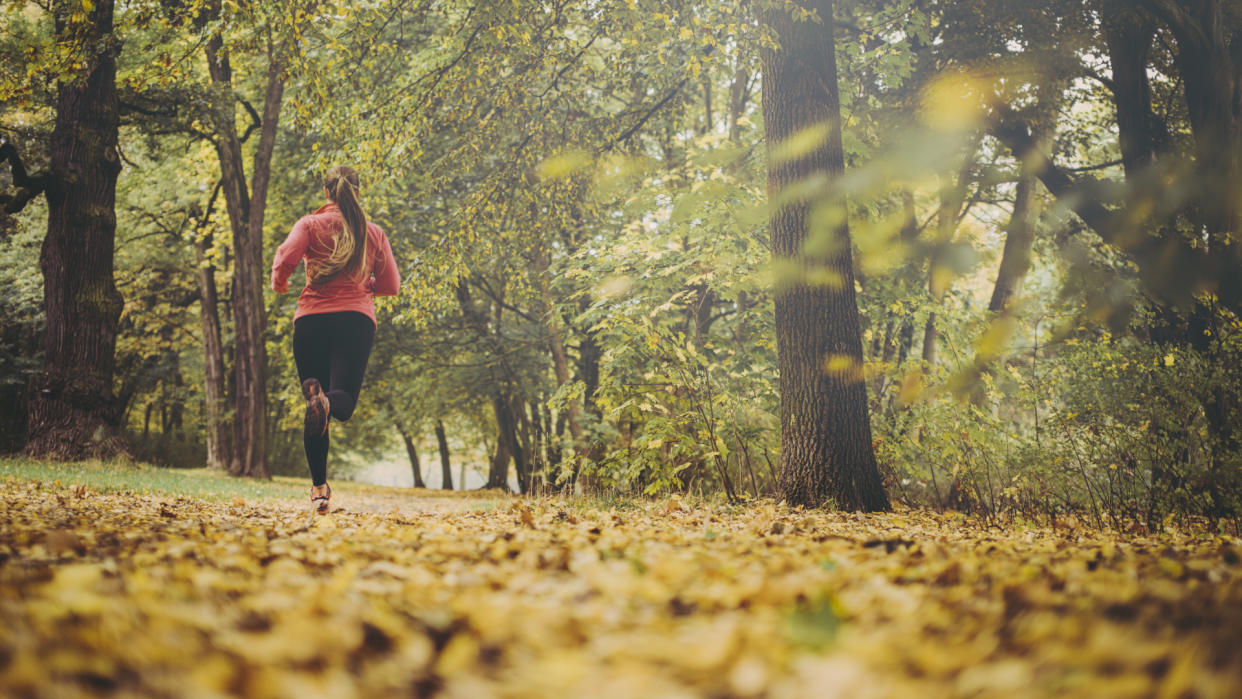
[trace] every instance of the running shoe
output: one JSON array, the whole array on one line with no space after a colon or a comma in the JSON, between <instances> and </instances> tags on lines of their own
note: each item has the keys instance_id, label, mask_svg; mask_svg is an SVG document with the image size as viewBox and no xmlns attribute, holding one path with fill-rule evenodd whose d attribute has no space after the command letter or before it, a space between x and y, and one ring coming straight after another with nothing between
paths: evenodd
<instances>
[{"instance_id":1,"label":"running shoe","mask_svg":"<svg viewBox=\"0 0 1242 699\"><path fill-rule=\"evenodd\" d=\"M321 436L326 435L328 430L330 402L318 380L314 378L308 378L302 385L302 391L307 402L305 421L305 434L309 437Z\"/></svg>"},{"instance_id":2,"label":"running shoe","mask_svg":"<svg viewBox=\"0 0 1242 699\"><path fill-rule=\"evenodd\" d=\"M329 502L331 495L331 488L326 483L320 486L312 486L310 493L310 497L316 513L320 515L324 515L328 514L330 509Z\"/></svg>"}]
</instances>

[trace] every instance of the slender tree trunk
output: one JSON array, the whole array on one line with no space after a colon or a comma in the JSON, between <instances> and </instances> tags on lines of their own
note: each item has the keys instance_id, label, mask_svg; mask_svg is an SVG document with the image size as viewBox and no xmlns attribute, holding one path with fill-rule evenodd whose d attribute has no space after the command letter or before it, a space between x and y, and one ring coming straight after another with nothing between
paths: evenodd
<instances>
[{"instance_id":1,"label":"slender tree trunk","mask_svg":"<svg viewBox=\"0 0 1242 699\"><path fill-rule=\"evenodd\" d=\"M262 292L266 273L262 249L263 229L271 167L284 84L283 67L269 48L268 79L260 138L254 157L248 225L244 241L235 240L236 257L234 264L234 327L237 350L235 368L237 379L234 427L236 438L234 449L241 474L254 478L270 478L267 460L268 428L266 410L266 348L264 336L266 310Z\"/></svg>"},{"instance_id":2,"label":"slender tree trunk","mask_svg":"<svg viewBox=\"0 0 1242 699\"><path fill-rule=\"evenodd\" d=\"M1036 180L1034 176L1023 174L1016 187L1014 207L1007 227L1005 242L994 288L989 305L989 311L1000 312L1004 310L1012 297L1019 290L1022 279L1030 267L1030 255L1036 232L1035 190Z\"/></svg>"},{"instance_id":3,"label":"slender tree trunk","mask_svg":"<svg viewBox=\"0 0 1242 699\"><path fill-rule=\"evenodd\" d=\"M566 417L563 411L558 412L556 420L552 420L550 409L545 409L544 419L548 434L547 445L547 460L550 472L559 470L562 462L562 448L563 438L566 428Z\"/></svg>"},{"instance_id":4,"label":"slender tree trunk","mask_svg":"<svg viewBox=\"0 0 1242 699\"><path fill-rule=\"evenodd\" d=\"M928 264L928 291L935 308L939 308L948 290L948 283L951 277L944 263L938 258L939 252L953 240L962 211L975 153L980 142L977 137L966 151L958 173L943 175L940 197L941 205L937 219L936 248ZM925 325L922 349L922 359L929 369L935 365L937 353L938 331L936 323L937 312L933 310L929 314Z\"/></svg>"},{"instance_id":5,"label":"slender tree trunk","mask_svg":"<svg viewBox=\"0 0 1242 699\"><path fill-rule=\"evenodd\" d=\"M6 381L0 381L0 454L18 452L25 447L27 435L28 401L28 377L21 377L17 367L9 364L3 368L12 372ZM0 330L0 341L14 349L17 356L37 356L40 338L33 331L33 324L13 323ZM6 233L4 216L0 213L0 237Z\"/></svg>"},{"instance_id":6,"label":"slender tree trunk","mask_svg":"<svg viewBox=\"0 0 1242 699\"><path fill-rule=\"evenodd\" d=\"M549 264L546 251L540 242L534 253L533 266L544 307L544 321L558 389L570 381L569 363L561 320L547 278ZM582 424L582 407L576 397L569 397L564 413L576 456L580 459L585 456L585 434ZM558 448L558 463L560 461Z\"/></svg>"},{"instance_id":7,"label":"slender tree trunk","mask_svg":"<svg viewBox=\"0 0 1242 699\"><path fill-rule=\"evenodd\" d=\"M183 393L184 385L184 379L180 370L180 356L173 352L170 358L175 367L173 380L174 390L174 396L168 406L168 414L164 432L179 441L184 440L184 406L180 398Z\"/></svg>"},{"instance_id":8,"label":"slender tree trunk","mask_svg":"<svg viewBox=\"0 0 1242 699\"><path fill-rule=\"evenodd\" d=\"M543 491L547 467L545 448L545 429L542 417L541 406L542 400L532 399L529 403L529 423L531 436L529 453L530 457L531 483L530 492Z\"/></svg>"},{"instance_id":9,"label":"slender tree trunk","mask_svg":"<svg viewBox=\"0 0 1242 699\"><path fill-rule=\"evenodd\" d=\"M220 36L214 34L205 46L212 83L220 90L216 148L221 168L221 179L234 238L233 309L235 338L234 365L234 450L230 473L257 478L270 477L266 461L267 441L266 390L264 378L266 351L263 335L265 312L262 294L263 272L262 231L272 159L285 78L283 65L270 44L263 114L260 123L260 140L254 155L253 177L249 189L246 183L241 145L234 121L237 101L233 92L231 67Z\"/></svg>"},{"instance_id":10,"label":"slender tree trunk","mask_svg":"<svg viewBox=\"0 0 1242 699\"><path fill-rule=\"evenodd\" d=\"M437 420L435 428L435 433L438 445L441 465L442 469L442 489L449 490L453 490L449 452L444 425L441 420ZM464 476L463 478L462 487L464 487Z\"/></svg>"},{"instance_id":11,"label":"slender tree trunk","mask_svg":"<svg viewBox=\"0 0 1242 699\"><path fill-rule=\"evenodd\" d=\"M29 404L26 454L45 458L72 459L107 457L128 451L119 430L119 410L113 396L116 333L123 302L113 280L116 181L121 169L118 147L118 104L115 81L118 44L113 33L114 0L99 0L86 15L85 26L70 26L70 17L82 11L78 3L54 2L56 35L67 44L83 44L86 74L58 84L55 126L51 137L49 177L45 192L48 208L48 227L40 259L44 280L46 323L43 370L32 381Z\"/></svg>"},{"instance_id":12,"label":"slender tree trunk","mask_svg":"<svg viewBox=\"0 0 1242 699\"><path fill-rule=\"evenodd\" d=\"M740 126L739 119L743 114L748 96L749 72L745 67L738 67L735 72L730 88L728 137L731 142L737 142L740 137Z\"/></svg>"},{"instance_id":13,"label":"slender tree trunk","mask_svg":"<svg viewBox=\"0 0 1242 699\"><path fill-rule=\"evenodd\" d=\"M210 237L194 241L197 264L197 279L200 303L200 317L203 341L205 381L204 389L205 399L207 462L208 468L223 470L229 467L228 444L228 434L229 428L225 419L225 372L219 315L218 291L215 282L215 268L207 260L207 253L211 246Z\"/></svg>"},{"instance_id":14,"label":"slender tree trunk","mask_svg":"<svg viewBox=\"0 0 1242 699\"><path fill-rule=\"evenodd\" d=\"M827 270L839 279L839 283L812 285L798 280L776 291L775 300L782 441L780 487L789 504L817 507L830 503L849 510L885 510L889 505L874 458L865 387L861 379L862 351L849 234L844 222L834 231L808 231L811 205L800 198L772 211L770 223L774 257L795 261L801 270ZM783 189L815 175L839 176L844 171L841 135L831 0L798 3L817 12L820 21L795 21L786 10L770 10L765 17L776 33L780 49L763 49L763 109L769 158L768 192L771 200L778 200ZM776 162L771 158L778 144L807 128L827 125L829 135L821 145L801 157ZM808 235L833 235L832 252L813 258L802 252ZM851 366L829 372L825 366L845 359ZM817 204L844 206L844 202L821 202Z\"/></svg>"},{"instance_id":15,"label":"slender tree trunk","mask_svg":"<svg viewBox=\"0 0 1242 699\"><path fill-rule=\"evenodd\" d=\"M521 483L523 476L527 475L527 456L517 437L517 425L511 402L506 396L497 393L492 400L498 431L498 444L496 457L493 461L485 487L508 490L508 470L510 459L514 462L519 478L521 492L526 492L529 483Z\"/></svg>"},{"instance_id":16,"label":"slender tree trunk","mask_svg":"<svg viewBox=\"0 0 1242 699\"><path fill-rule=\"evenodd\" d=\"M929 370L936 363L936 354L938 335L935 322L936 316L935 310L929 313L925 323L921 355L922 360Z\"/></svg>"},{"instance_id":17,"label":"slender tree trunk","mask_svg":"<svg viewBox=\"0 0 1242 699\"><path fill-rule=\"evenodd\" d=\"M702 82L704 94L704 122L700 134L710 133L714 130L713 126L712 81L706 74Z\"/></svg>"},{"instance_id":18,"label":"slender tree trunk","mask_svg":"<svg viewBox=\"0 0 1242 699\"><path fill-rule=\"evenodd\" d=\"M526 409L527 402L524 398L513 401L512 410L516 421L515 438L524 457L516 462L519 490L523 495L532 493L534 467L538 460L537 451L537 442L532 434L532 427Z\"/></svg>"},{"instance_id":19,"label":"slender tree trunk","mask_svg":"<svg viewBox=\"0 0 1242 699\"><path fill-rule=\"evenodd\" d=\"M902 321L898 337L897 346L897 358L896 362L898 366L903 365L913 345L914 331L914 325L912 321L907 318Z\"/></svg>"},{"instance_id":20,"label":"slender tree trunk","mask_svg":"<svg viewBox=\"0 0 1242 699\"><path fill-rule=\"evenodd\" d=\"M398 423L396 427L403 440L411 466L413 474L415 488L425 488L426 486L421 473L421 467L418 452L410 434Z\"/></svg>"},{"instance_id":21,"label":"slender tree trunk","mask_svg":"<svg viewBox=\"0 0 1242 699\"><path fill-rule=\"evenodd\" d=\"M1032 249L1038 228L1040 213L1038 190L1038 177L1023 167L1015 191L1014 206L1006 230L1005 242L993 292L988 310L999 313L1006 310L1012 296L1020 290L1022 281L1029 269ZM1041 143L1055 132L1056 122L1067 86L1063 80L1052 80L1037 85L1032 121L1033 137Z\"/></svg>"},{"instance_id":22,"label":"slender tree trunk","mask_svg":"<svg viewBox=\"0 0 1242 699\"><path fill-rule=\"evenodd\" d=\"M503 437L502 430L498 427L497 433L496 446L492 454L489 467L488 478L483 487L487 489L506 489L505 485L507 478L508 467L512 457L507 440Z\"/></svg>"}]
</instances>

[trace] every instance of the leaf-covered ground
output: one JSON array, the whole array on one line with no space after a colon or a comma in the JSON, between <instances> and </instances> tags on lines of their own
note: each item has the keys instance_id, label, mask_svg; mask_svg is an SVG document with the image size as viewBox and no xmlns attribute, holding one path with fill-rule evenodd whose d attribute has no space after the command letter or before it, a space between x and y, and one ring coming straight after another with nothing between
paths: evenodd
<instances>
[{"instance_id":1,"label":"leaf-covered ground","mask_svg":"<svg viewBox=\"0 0 1242 699\"><path fill-rule=\"evenodd\" d=\"M312 520L302 500L262 499L214 501L154 493L102 492L79 486L9 478L0 507L0 695L333 696L770 696L1237 696L1242 690L1242 541L1210 535L1115 535L1075 529L988 530L961 517L915 512L868 516L794 511L769 504L732 508L668 500L614 508L561 500L434 500L429 507L397 490L344 492L338 502L346 511Z\"/></svg>"}]
</instances>

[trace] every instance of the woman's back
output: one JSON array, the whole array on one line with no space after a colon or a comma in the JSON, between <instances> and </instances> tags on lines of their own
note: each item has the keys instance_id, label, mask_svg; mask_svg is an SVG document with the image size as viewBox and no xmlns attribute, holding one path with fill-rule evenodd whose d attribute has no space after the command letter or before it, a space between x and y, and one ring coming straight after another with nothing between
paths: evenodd
<instances>
[{"instance_id":1,"label":"woman's back","mask_svg":"<svg viewBox=\"0 0 1242 699\"><path fill-rule=\"evenodd\" d=\"M336 204L330 203L297 221L286 241L278 248L273 265L273 288L279 290L302 260L306 262L307 282L299 297L296 318L307 314L347 311L361 312L375 320L373 296L395 295L399 291L400 279L387 237L380 227L368 221L365 253L356 268L341 270L323 282L311 283L311 278L325 266L332 254L335 241L346 234L344 221Z\"/></svg>"}]
</instances>

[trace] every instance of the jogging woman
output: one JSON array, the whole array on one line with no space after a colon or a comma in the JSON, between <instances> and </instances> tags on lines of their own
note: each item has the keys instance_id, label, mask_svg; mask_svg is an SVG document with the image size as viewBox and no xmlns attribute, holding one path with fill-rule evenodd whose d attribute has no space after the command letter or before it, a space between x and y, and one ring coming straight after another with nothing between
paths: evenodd
<instances>
[{"instance_id":1,"label":"jogging woman","mask_svg":"<svg viewBox=\"0 0 1242 699\"><path fill-rule=\"evenodd\" d=\"M304 259L307 282L300 294L294 320L293 353L306 404L304 443L312 484L310 495L314 509L319 515L328 513L331 490L326 481L330 417L344 422L352 416L356 407L376 329L373 297L397 295L401 282L389 241L380 227L368 221L359 203L359 176L353 168L336 165L325 174L324 194L328 202L314 213L300 219L277 250L272 269L272 289L278 293L287 293L289 276Z\"/></svg>"}]
</instances>

